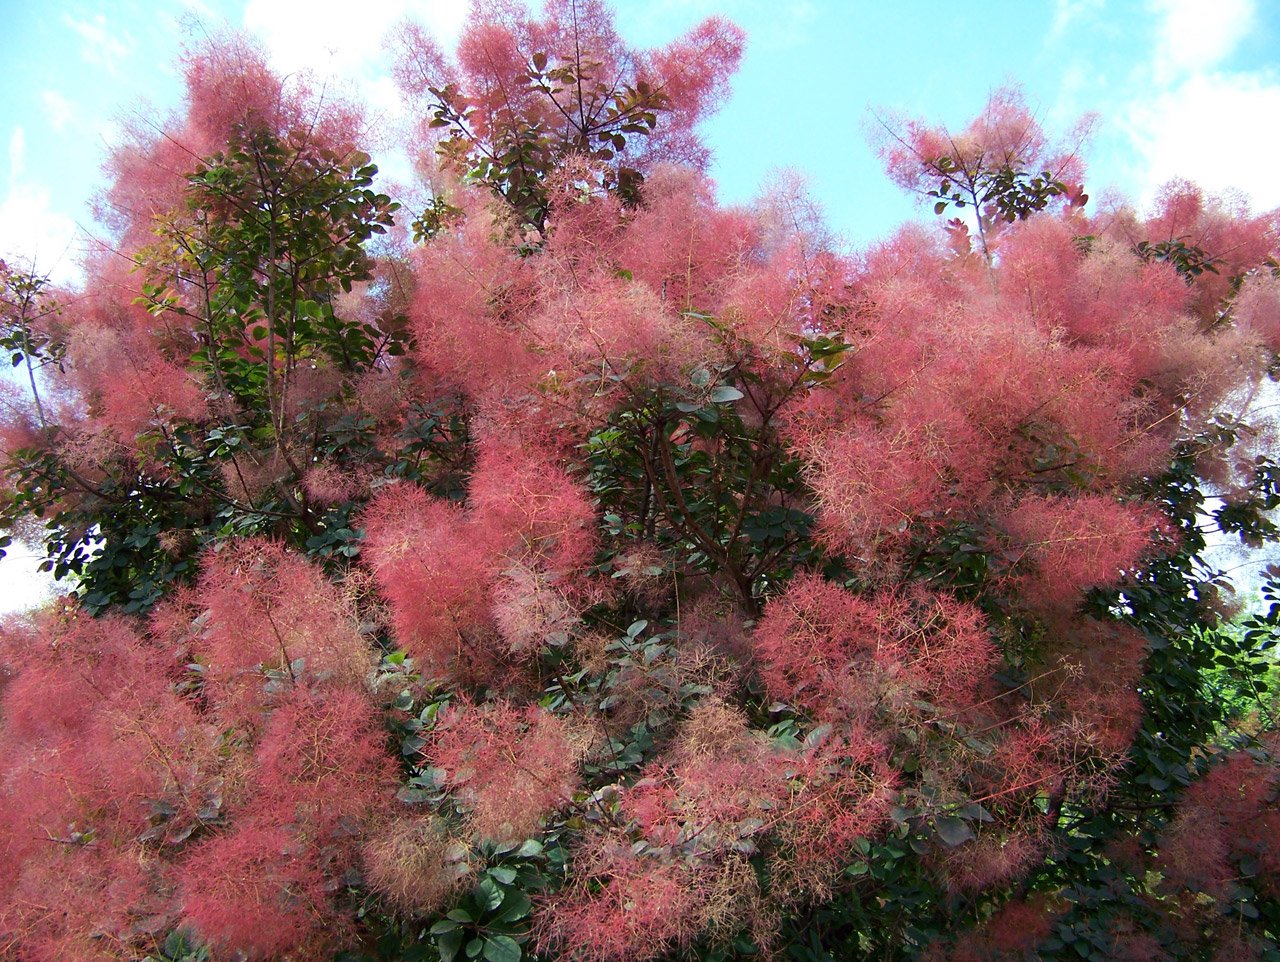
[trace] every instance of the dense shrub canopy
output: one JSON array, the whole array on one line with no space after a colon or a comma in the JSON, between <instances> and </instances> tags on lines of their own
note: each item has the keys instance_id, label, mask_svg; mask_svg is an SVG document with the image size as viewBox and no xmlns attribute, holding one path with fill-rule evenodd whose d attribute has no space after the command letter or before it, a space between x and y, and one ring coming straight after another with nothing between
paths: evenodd
<instances>
[{"instance_id":1,"label":"dense shrub canopy","mask_svg":"<svg viewBox=\"0 0 1280 962\"><path fill-rule=\"evenodd\" d=\"M414 25L399 32L397 78L420 123L409 137L428 200L408 211L379 191L359 109L272 74L252 42L224 37L189 54L185 111L113 155L103 209L112 233L74 291L4 266L3 339L25 381L0 404L4 524L40 542L72 598L0 632L0 945L12 959L574 959L609 962L659 957L1280 958L1276 737L1267 661L1280 611L1274 582L1234 631L1220 627L1220 579L1203 559L1206 528L1269 541L1279 474L1231 411L1273 369L1280 346L1280 222L1172 183L1147 218L1123 208L1089 213L1081 158L1051 145L1015 91L1001 90L963 132L908 123L884 149L890 176L955 218L909 228L854 256L836 251L783 194L744 209L718 205L695 128L721 96L743 48L739 30L715 18L660 51L628 49L599 2L554 2L541 14L479 4L451 61Z\"/></svg>"}]
</instances>

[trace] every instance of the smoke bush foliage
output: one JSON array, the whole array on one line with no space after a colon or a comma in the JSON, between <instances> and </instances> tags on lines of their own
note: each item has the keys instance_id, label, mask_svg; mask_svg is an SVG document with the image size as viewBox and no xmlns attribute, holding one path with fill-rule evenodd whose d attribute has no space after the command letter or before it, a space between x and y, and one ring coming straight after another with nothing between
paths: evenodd
<instances>
[{"instance_id":1,"label":"smoke bush foliage","mask_svg":"<svg viewBox=\"0 0 1280 962\"><path fill-rule=\"evenodd\" d=\"M111 233L75 291L4 266L3 341L22 380L0 402L4 526L41 545L70 599L0 631L0 954L16 960L408 960L848 958L1280 959L1276 738L1267 667L1280 612L1274 576L1257 611L1222 632L1224 581L1204 560L1207 528L1270 542L1280 474L1231 405L1273 370L1280 345L1280 222L1174 182L1146 218L1125 207L1088 214L1081 158L1052 144L1014 90L1002 90L963 132L905 122L883 150L892 178L962 215L936 228L911 226L853 256L834 250L788 195L733 209L716 202L695 127L723 94L743 47L736 27L712 18L663 50L630 50L594 0L553 0L539 17L505 5L478 5L451 60L413 24L398 31L396 75L420 124L408 135L422 184L409 212L376 188L361 109L274 75L250 40L222 37L189 52L185 110L112 154L102 210Z\"/></svg>"}]
</instances>

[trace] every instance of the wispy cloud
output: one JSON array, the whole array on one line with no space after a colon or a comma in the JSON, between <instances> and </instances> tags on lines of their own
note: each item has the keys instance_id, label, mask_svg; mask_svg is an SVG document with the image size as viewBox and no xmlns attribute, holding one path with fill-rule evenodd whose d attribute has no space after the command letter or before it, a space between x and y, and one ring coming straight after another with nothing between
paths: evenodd
<instances>
[{"instance_id":1,"label":"wispy cloud","mask_svg":"<svg viewBox=\"0 0 1280 962\"><path fill-rule=\"evenodd\" d=\"M68 256L76 242L78 228L72 219L55 211L50 187L27 178L26 161L26 135L23 126L13 128L7 145L8 171L3 195L0 199L0 249L5 255L33 265L40 271L50 273L58 281L74 280L78 269L73 258Z\"/></svg>"},{"instance_id":2,"label":"wispy cloud","mask_svg":"<svg viewBox=\"0 0 1280 962\"><path fill-rule=\"evenodd\" d=\"M104 14L81 17L64 14L62 21L81 39L81 57L88 64L102 67L113 75L119 72L120 63L131 55L136 45L128 32L110 24Z\"/></svg>"},{"instance_id":3,"label":"wispy cloud","mask_svg":"<svg viewBox=\"0 0 1280 962\"><path fill-rule=\"evenodd\" d=\"M265 44L272 66L282 74L307 73L339 95L346 94L367 107L372 129L366 134L384 172L410 179L412 169L407 157L396 155L386 134L405 120L405 105L391 77L387 38L399 22L414 19L429 29L445 49L451 49L459 38L470 7L470 0L386 0L363 8L359 17L351 17L349 0L248 0L244 10L244 27Z\"/></svg>"},{"instance_id":4,"label":"wispy cloud","mask_svg":"<svg viewBox=\"0 0 1280 962\"><path fill-rule=\"evenodd\" d=\"M790 49L801 45L817 19L817 9L810 0L791 0L775 8L777 29L761 39L762 45L768 48L783 49Z\"/></svg>"},{"instance_id":5,"label":"wispy cloud","mask_svg":"<svg viewBox=\"0 0 1280 962\"><path fill-rule=\"evenodd\" d=\"M1280 206L1280 189L1273 167L1262 160L1280 154L1280 130L1274 122L1280 115L1280 80L1272 73L1195 73L1149 101L1132 105L1126 118L1128 131L1142 160L1142 177L1148 186L1144 200L1149 200L1158 186L1177 176L1189 179L1214 192L1241 190L1260 210Z\"/></svg>"},{"instance_id":6,"label":"wispy cloud","mask_svg":"<svg viewBox=\"0 0 1280 962\"><path fill-rule=\"evenodd\" d=\"M1280 128L1272 119L1280 115L1280 63L1244 62L1251 38L1266 27L1258 0L1219 0L1208 13L1200 0L1146 0L1142 5L1094 0L1056 0L1047 43L1062 64L1051 113L1059 124L1087 109L1099 110L1105 124L1097 140L1105 179L1092 183L1095 194L1116 188L1140 207L1148 207L1164 184L1177 177L1193 181L1213 193L1240 191L1259 209L1280 205L1280 183L1259 159L1280 152Z\"/></svg>"},{"instance_id":7,"label":"wispy cloud","mask_svg":"<svg viewBox=\"0 0 1280 962\"><path fill-rule=\"evenodd\" d=\"M1165 84L1211 69L1229 57L1248 34L1256 17L1255 0L1216 0L1211 15L1206 13L1205 4L1196 0L1154 0L1152 7L1158 23L1157 39L1152 60L1154 78L1157 83Z\"/></svg>"},{"instance_id":8,"label":"wispy cloud","mask_svg":"<svg viewBox=\"0 0 1280 962\"><path fill-rule=\"evenodd\" d=\"M1146 84L1134 83L1135 93L1121 112L1121 122L1139 159L1136 171L1142 185L1142 202L1150 202L1160 185L1177 176L1191 180L1214 192L1240 190L1260 209L1280 205L1280 187L1270 167L1258 160L1280 153L1280 129L1274 119L1280 116L1280 77L1274 69L1240 70L1231 68L1231 57L1256 24L1257 11L1253 0L1217 0L1212 16L1205 16L1203 5L1195 0L1154 0L1151 7L1157 26L1149 59L1134 76L1149 78Z\"/></svg>"},{"instance_id":9,"label":"wispy cloud","mask_svg":"<svg viewBox=\"0 0 1280 962\"><path fill-rule=\"evenodd\" d=\"M43 552L38 552L16 539L7 550L7 555L3 561L4 569L3 586L0 590L0 616L12 615L30 610L40 605L53 596L55 584L48 575L38 570L43 558Z\"/></svg>"},{"instance_id":10,"label":"wispy cloud","mask_svg":"<svg viewBox=\"0 0 1280 962\"><path fill-rule=\"evenodd\" d=\"M203 0L182 0L182 5L188 13L206 20L213 21L219 19L221 15Z\"/></svg>"},{"instance_id":11,"label":"wispy cloud","mask_svg":"<svg viewBox=\"0 0 1280 962\"><path fill-rule=\"evenodd\" d=\"M276 68L285 71L310 70L321 76L347 76L358 80L361 76L386 74L385 36L396 24L407 17L420 21L432 31L446 48L452 47L460 34L469 6L468 0L390 0L362 6L359 16L352 17L350 0L248 0L244 12L244 24L249 31L264 41Z\"/></svg>"},{"instance_id":12,"label":"wispy cloud","mask_svg":"<svg viewBox=\"0 0 1280 962\"><path fill-rule=\"evenodd\" d=\"M10 187L23 176L25 169L26 145L25 131L23 127L17 125L11 134L8 145L9 183Z\"/></svg>"},{"instance_id":13,"label":"wispy cloud","mask_svg":"<svg viewBox=\"0 0 1280 962\"><path fill-rule=\"evenodd\" d=\"M68 98L53 90L45 90L40 93L40 99L46 119L53 130L60 133L66 129L74 115L74 105Z\"/></svg>"},{"instance_id":14,"label":"wispy cloud","mask_svg":"<svg viewBox=\"0 0 1280 962\"><path fill-rule=\"evenodd\" d=\"M1096 18L1104 10L1105 0L1055 0L1054 14L1050 30L1051 37L1056 39L1066 34L1071 27L1080 21Z\"/></svg>"}]
</instances>

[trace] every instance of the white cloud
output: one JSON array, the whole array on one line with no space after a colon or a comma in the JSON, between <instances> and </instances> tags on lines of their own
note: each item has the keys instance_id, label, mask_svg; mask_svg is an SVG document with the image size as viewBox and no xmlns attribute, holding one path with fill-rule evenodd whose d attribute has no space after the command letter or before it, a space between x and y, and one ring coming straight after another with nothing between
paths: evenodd
<instances>
[{"instance_id":1,"label":"white cloud","mask_svg":"<svg viewBox=\"0 0 1280 962\"><path fill-rule=\"evenodd\" d=\"M40 556L16 540L0 563L0 615L8 615L29 610L46 602L54 594L54 583L48 574L39 571Z\"/></svg>"},{"instance_id":2,"label":"white cloud","mask_svg":"<svg viewBox=\"0 0 1280 962\"><path fill-rule=\"evenodd\" d=\"M9 177L10 184L22 177L25 172L26 140L24 127L16 126L11 134L8 147Z\"/></svg>"},{"instance_id":3,"label":"white cloud","mask_svg":"<svg viewBox=\"0 0 1280 962\"><path fill-rule=\"evenodd\" d=\"M1054 15L1050 32L1051 37L1056 38L1063 36L1075 21L1092 19L1103 10L1106 0L1055 0Z\"/></svg>"},{"instance_id":4,"label":"white cloud","mask_svg":"<svg viewBox=\"0 0 1280 962\"><path fill-rule=\"evenodd\" d=\"M214 21L220 18L220 15L210 6L202 0L182 0L182 5L188 13L208 21Z\"/></svg>"},{"instance_id":5,"label":"white cloud","mask_svg":"<svg viewBox=\"0 0 1280 962\"><path fill-rule=\"evenodd\" d=\"M1175 177L1187 178L1216 193L1235 188L1245 193L1257 209L1280 207L1280 186L1273 167L1264 159L1280 155L1280 126L1274 122L1280 115L1280 83L1274 75L1257 73L1198 73L1158 95L1151 102L1132 105L1126 119L1128 131L1143 159L1144 201L1149 202L1158 186Z\"/></svg>"},{"instance_id":6,"label":"white cloud","mask_svg":"<svg viewBox=\"0 0 1280 962\"><path fill-rule=\"evenodd\" d=\"M1273 120L1280 115L1280 77L1274 70L1230 70L1230 59L1257 19L1254 0L1218 0L1212 16L1204 16L1203 6L1193 0L1153 0L1151 10L1158 15L1150 58L1132 73L1130 95L1118 112L1119 125L1128 138L1136 160L1131 169L1132 183L1142 205L1149 205L1161 185L1176 177L1188 179L1215 193L1238 189L1260 210L1280 206L1280 185L1262 159L1280 152L1280 129Z\"/></svg>"},{"instance_id":7,"label":"white cloud","mask_svg":"<svg viewBox=\"0 0 1280 962\"><path fill-rule=\"evenodd\" d=\"M1216 0L1210 14L1200 0L1153 0L1153 10L1160 19L1153 65L1154 76L1158 83L1167 84L1187 74L1211 69L1228 58L1252 27L1256 12L1253 0Z\"/></svg>"},{"instance_id":8,"label":"white cloud","mask_svg":"<svg viewBox=\"0 0 1280 962\"><path fill-rule=\"evenodd\" d=\"M81 57L88 64L105 68L110 74L117 75L119 62L128 58L134 50L134 42L128 32L114 28L109 24L105 15L97 14L91 17L77 18L69 14L64 14L63 21L82 40Z\"/></svg>"},{"instance_id":9,"label":"white cloud","mask_svg":"<svg viewBox=\"0 0 1280 962\"><path fill-rule=\"evenodd\" d=\"M71 218L54 210L51 189L44 184L31 181L26 176L26 143L24 127L14 127L8 143L8 176L0 202L0 256L17 258L60 282L75 281L79 273L74 259L68 256L75 244L78 231L76 224Z\"/></svg>"},{"instance_id":10,"label":"white cloud","mask_svg":"<svg viewBox=\"0 0 1280 962\"><path fill-rule=\"evenodd\" d=\"M792 0L783 6L773 8L775 29L761 39L763 48L784 50L801 46L806 40L817 18L817 8L808 0Z\"/></svg>"},{"instance_id":11,"label":"white cloud","mask_svg":"<svg viewBox=\"0 0 1280 962\"><path fill-rule=\"evenodd\" d=\"M398 165L395 158L380 156L386 152L385 134L405 119L406 107L390 75L391 54L387 50L387 39L400 21L411 18L427 27L447 51L455 47L467 16L471 0L389 0L364 6L357 17L352 15L349 0L248 0L244 10L244 27L265 44L273 68L285 75L306 71L338 93L365 105L373 128L368 139L381 167L410 167L406 162Z\"/></svg>"},{"instance_id":12,"label":"white cloud","mask_svg":"<svg viewBox=\"0 0 1280 962\"><path fill-rule=\"evenodd\" d=\"M73 219L54 210L50 191L46 186L27 183L11 184L0 202L0 251L6 257L13 256L33 264L39 272L50 274L55 281L66 283L78 279L79 272L74 255L78 249L78 228Z\"/></svg>"},{"instance_id":13,"label":"white cloud","mask_svg":"<svg viewBox=\"0 0 1280 962\"><path fill-rule=\"evenodd\" d=\"M40 95L40 100L45 112L45 116L51 128L56 132L64 132L74 115L74 106L71 101L56 91L52 90L43 90Z\"/></svg>"},{"instance_id":14,"label":"white cloud","mask_svg":"<svg viewBox=\"0 0 1280 962\"><path fill-rule=\"evenodd\" d=\"M468 8L468 0L395 0L363 5L355 16L349 0L248 0L244 14L245 28L265 42L275 67L284 72L311 70L321 77L335 76L358 80L365 75L386 74L388 58L384 46L385 36L399 21L407 17L419 21L429 28L447 49L453 46L461 32Z\"/></svg>"}]
</instances>

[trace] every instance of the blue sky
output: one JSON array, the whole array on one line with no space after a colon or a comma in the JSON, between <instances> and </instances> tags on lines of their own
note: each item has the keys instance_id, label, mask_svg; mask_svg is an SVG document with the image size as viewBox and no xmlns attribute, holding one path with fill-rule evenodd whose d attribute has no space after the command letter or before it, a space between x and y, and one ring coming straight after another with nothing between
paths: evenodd
<instances>
[{"instance_id":1,"label":"blue sky","mask_svg":"<svg viewBox=\"0 0 1280 962\"><path fill-rule=\"evenodd\" d=\"M835 235L858 247L884 235L905 218L926 215L887 181L867 137L873 112L914 115L960 127L981 108L993 87L1019 82L1048 130L1066 132L1086 111L1098 114L1097 130L1086 150L1091 196L1122 195L1143 206L1162 182L1181 174L1215 191L1241 189L1259 209L1280 206L1280 14L1278 0L998 0L976 4L840 0L621 0L615 4L622 35L636 46L662 45L708 14L724 14L748 31L748 49L731 97L705 130L723 200L746 203L786 167L804 174ZM185 35L230 23L260 36L281 72L309 69L355 91L392 125L397 110L382 39L407 15L432 27L447 46L461 28L467 0L178 0L117 0L111 4L60 0L0 0L4 29L0 47L0 254L30 258L63 279L73 279L84 230L94 230L89 200L101 185L100 165L131 116L158 122L180 106L182 90L175 62ZM404 162L388 155L383 166L394 173ZM16 575L15 565L5 564L0 583ZM33 589L7 591L15 602Z\"/></svg>"},{"instance_id":2,"label":"blue sky","mask_svg":"<svg viewBox=\"0 0 1280 962\"><path fill-rule=\"evenodd\" d=\"M959 4L934 2L899 4L858 0L649 0L617 3L621 33L637 46L663 44L707 14L722 13L746 28L750 45L732 96L705 131L717 157L713 171L726 201L749 201L780 167L802 171L837 234L864 245L919 209L885 180L867 137L871 111L902 112L960 125L978 111L992 87L1019 82L1049 129L1065 131L1086 111L1100 119L1088 153L1092 196L1115 190L1141 204L1170 176L1184 175L1216 190L1239 187L1261 207L1280 206L1280 178L1266 159L1280 154L1280 0L1007 0L971 5L982 13L957 16ZM0 88L0 148L6 161L0 181L0 251L19 251L62 274L73 272L77 228L93 229L87 203L99 183L99 165L131 113L157 120L180 105L181 88L175 60L185 33L230 23L260 35L281 71L308 69L354 87L392 120L396 101L387 73L382 38L406 14L434 26L447 45L461 27L466 0L381 0L363 7L341 0L122 0L108 5L66 0L0 0L5 23Z\"/></svg>"}]
</instances>

